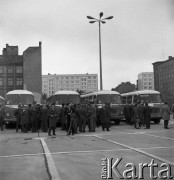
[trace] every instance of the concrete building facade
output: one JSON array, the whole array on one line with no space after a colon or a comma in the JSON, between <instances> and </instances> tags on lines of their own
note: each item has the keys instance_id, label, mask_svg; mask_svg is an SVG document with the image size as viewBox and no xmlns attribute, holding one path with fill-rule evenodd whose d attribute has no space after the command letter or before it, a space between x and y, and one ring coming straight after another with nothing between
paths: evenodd
<instances>
[{"instance_id":1,"label":"concrete building facade","mask_svg":"<svg viewBox=\"0 0 174 180\"><path fill-rule=\"evenodd\" d=\"M41 42L39 42L39 47L30 47L26 49L23 53L23 70L24 68L23 75L23 79L24 89L28 90L29 91L39 93L41 94L42 92L42 65L41 48Z\"/></svg>"},{"instance_id":2,"label":"concrete building facade","mask_svg":"<svg viewBox=\"0 0 174 180\"><path fill-rule=\"evenodd\" d=\"M137 83L138 90L154 90L154 76L153 72L143 72L139 74L138 75L138 85Z\"/></svg>"},{"instance_id":3,"label":"concrete building facade","mask_svg":"<svg viewBox=\"0 0 174 180\"><path fill-rule=\"evenodd\" d=\"M170 106L173 102L174 104L174 57L170 56L169 56L168 60L164 61L161 61L153 63L154 75L154 80L155 90L161 92L162 97L163 101L167 101L169 104Z\"/></svg>"},{"instance_id":4,"label":"concrete building facade","mask_svg":"<svg viewBox=\"0 0 174 180\"><path fill-rule=\"evenodd\" d=\"M0 96L1 96L5 97L6 93L12 90L19 89L26 89L33 92L37 92L42 93L42 79L41 70L42 66L41 61L41 43L39 43L39 47L30 47L25 51L24 51L23 55L19 55L18 50L18 46L10 46L6 43L6 48L3 49L2 54L1 56L0 54ZM38 83L35 83L36 79ZM32 72L32 76L30 75ZM33 83L34 80L34 84Z\"/></svg>"},{"instance_id":5,"label":"concrete building facade","mask_svg":"<svg viewBox=\"0 0 174 180\"><path fill-rule=\"evenodd\" d=\"M91 92L98 91L98 75L96 74L90 74L86 73L88 74L56 74L52 75L50 74L46 75L42 75L42 85L43 93L46 93L48 97L49 96L51 95L55 92L61 90L70 90L74 91L81 90L87 92Z\"/></svg>"}]
</instances>

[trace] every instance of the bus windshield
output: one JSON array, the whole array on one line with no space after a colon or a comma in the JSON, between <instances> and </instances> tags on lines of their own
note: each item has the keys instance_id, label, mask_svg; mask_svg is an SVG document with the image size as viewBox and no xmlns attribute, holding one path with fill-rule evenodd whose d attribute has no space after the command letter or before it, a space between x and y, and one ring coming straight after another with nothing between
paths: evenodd
<instances>
[{"instance_id":1,"label":"bus windshield","mask_svg":"<svg viewBox=\"0 0 174 180\"><path fill-rule=\"evenodd\" d=\"M34 100L34 99L33 95L25 94L20 94L22 95L16 94L8 94L10 95L6 95L6 104L9 105L18 105L20 103L23 105L33 104Z\"/></svg>"},{"instance_id":2,"label":"bus windshield","mask_svg":"<svg viewBox=\"0 0 174 180\"><path fill-rule=\"evenodd\" d=\"M153 103L161 103L162 101L161 102L161 98L160 94L143 94L139 95L139 100L144 102Z\"/></svg>"},{"instance_id":3,"label":"bus windshield","mask_svg":"<svg viewBox=\"0 0 174 180\"><path fill-rule=\"evenodd\" d=\"M73 94L69 95L68 94L64 95L57 95L53 96L53 102L55 102L57 106L58 105L67 104L67 103L78 104L80 103L80 96L78 95L71 95Z\"/></svg>"},{"instance_id":4,"label":"bus windshield","mask_svg":"<svg viewBox=\"0 0 174 180\"><path fill-rule=\"evenodd\" d=\"M99 104L103 104L107 103L112 104L121 104L122 103L121 100L121 96L116 94L101 94L103 95L98 95L97 98L97 103Z\"/></svg>"}]
</instances>

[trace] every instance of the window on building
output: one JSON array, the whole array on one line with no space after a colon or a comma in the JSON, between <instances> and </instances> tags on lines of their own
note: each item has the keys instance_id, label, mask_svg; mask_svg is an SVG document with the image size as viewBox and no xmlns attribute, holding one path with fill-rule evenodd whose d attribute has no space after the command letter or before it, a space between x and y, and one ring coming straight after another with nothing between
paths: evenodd
<instances>
[{"instance_id":1,"label":"window on building","mask_svg":"<svg viewBox=\"0 0 174 180\"><path fill-rule=\"evenodd\" d=\"M8 86L13 86L13 78L8 78Z\"/></svg>"},{"instance_id":2,"label":"window on building","mask_svg":"<svg viewBox=\"0 0 174 180\"><path fill-rule=\"evenodd\" d=\"M22 86L23 84L23 79L21 78L16 78L16 85L18 86Z\"/></svg>"},{"instance_id":3,"label":"window on building","mask_svg":"<svg viewBox=\"0 0 174 180\"><path fill-rule=\"evenodd\" d=\"M0 86L3 86L3 78L0 78Z\"/></svg>"},{"instance_id":4,"label":"window on building","mask_svg":"<svg viewBox=\"0 0 174 180\"><path fill-rule=\"evenodd\" d=\"M93 79L96 79L96 76L94 76Z\"/></svg>"},{"instance_id":5,"label":"window on building","mask_svg":"<svg viewBox=\"0 0 174 180\"><path fill-rule=\"evenodd\" d=\"M22 66L17 66L16 69L16 73L21 74L22 74L23 71Z\"/></svg>"},{"instance_id":6,"label":"window on building","mask_svg":"<svg viewBox=\"0 0 174 180\"><path fill-rule=\"evenodd\" d=\"M13 73L13 68L12 67L8 67L8 73L11 74Z\"/></svg>"}]
</instances>

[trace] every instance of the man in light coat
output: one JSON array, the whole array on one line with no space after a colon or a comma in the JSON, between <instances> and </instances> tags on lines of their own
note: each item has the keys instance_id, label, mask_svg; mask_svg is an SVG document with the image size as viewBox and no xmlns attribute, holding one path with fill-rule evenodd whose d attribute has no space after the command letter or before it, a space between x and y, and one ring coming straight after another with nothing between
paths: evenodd
<instances>
[{"instance_id":1,"label":"man in light coat","mask_svg":"<svg viewBox=\"0 0 174 180\"><path fill-rule=\"evenodd\" d=\"M160 113L161 111L162 118L164 121L164 128L166 129L170 129L168 127L168 123L170 119L170 109L167 102L165 102L165 103L161 108Z\"/></svg>"}]
</instances>

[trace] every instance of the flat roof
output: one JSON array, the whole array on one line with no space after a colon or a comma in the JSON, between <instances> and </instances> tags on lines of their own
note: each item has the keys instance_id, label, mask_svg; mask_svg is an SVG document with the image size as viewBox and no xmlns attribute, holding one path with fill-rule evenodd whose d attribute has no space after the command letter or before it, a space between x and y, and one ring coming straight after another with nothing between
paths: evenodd
<instances>
[{"instance_id":1,"label":"flat roof","mask_svg":"<svg viewBox=\"0 0 174 180\"><path fill-rule=\"evenodd\" d=\"M34 94L30 91L24 90L12 90L14 91L10 91L5 95L16 94L29 94L33 95Z\"/></svg>"}]
</instances>

